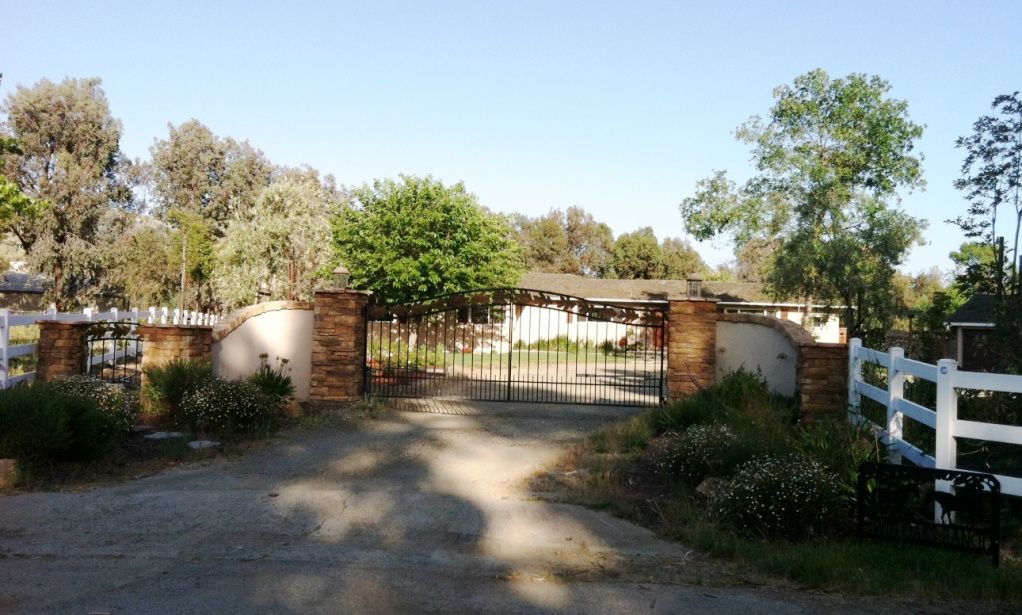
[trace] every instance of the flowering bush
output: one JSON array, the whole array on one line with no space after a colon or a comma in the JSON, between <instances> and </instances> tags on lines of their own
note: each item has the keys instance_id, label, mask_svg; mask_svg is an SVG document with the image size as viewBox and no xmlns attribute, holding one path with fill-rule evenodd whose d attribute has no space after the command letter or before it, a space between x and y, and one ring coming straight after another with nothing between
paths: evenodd
<instances>
[{"instance_id":1,"label":"flowering bush","mask_svg":"<svg viewBox=\"0 0 1022 615\"><path fill-rule=\"evenodd\" d=\"M293 395L295 388L291 375L291 369L289 365L289 359L277 357L277 366L272 368L269 364L267 352L259 355L260 368L249 377L249 381L259 387L268 394L282 400L289 398Z\"/></svg>"},{"instance_id":2,"label":"flowering bush","mask_svg":"<svg viewBox=\"0 0 1022 615\"><path fill-rule=\"evenodd\" d=\"M849 511L843 501L838 477L819 462L801 455L759 457L740 465L727 487L717 496L712 505L719 518L744 533L766 537L780 537L795 539L822 534L847 520Z\"/></svg>"},{"instance_id":3,"label":"flowering bush","mask_svg":"<svg viewBox=\"0 0 1022 615\"><path fill-rule=\"evenodd\" d=\"M737 432L725 425L712 424L708 425L693 425L681 434L669 434L655 440L648 451L648 459L656 473L666 478L679 479L694 485L709 476L727 477L739 464L750 459L751 453Z\"/></svg>"},{"instance_id":4,"label":"flowering bush","mask_svg":"<svg viewBox=\"0 0 1022 615\"><path fill-rule=\"evenodd\" d=\"M112 418L117 429L121 431L128 431L135 425L137 410L137 398L126 392L122 387L90 376L78 375L57 380L52 383L53 389L66 395L88 399L95 403L100 410Z\"/></svg>"},{"instance_id":5,"label":"flowering bush","mask_svg":"<svg viewBox=\"0 0 1022 615\"><path fill-rule=\"evenodd\" d=\"M185 395L181 404L181 415L191 430L200 431L241 432L273 429L281 413L280 399L268 394L256 385L244 380L233 380L213 379L202 384Z\"/></svg>"}]
</instances>

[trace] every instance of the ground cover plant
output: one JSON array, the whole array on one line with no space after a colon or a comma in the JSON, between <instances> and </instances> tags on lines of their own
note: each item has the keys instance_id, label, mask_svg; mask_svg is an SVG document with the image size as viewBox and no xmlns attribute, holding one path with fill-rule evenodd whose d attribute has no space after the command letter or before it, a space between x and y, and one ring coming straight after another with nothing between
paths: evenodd
<instances>
[{"instance_id":1,"label":"ground cover plant","mask_svg":"<svg viewBox=\"0 0 1022 615\"><path fill-rule=\"evenodd\" d=\"M884 459L886 452L865 429L854 427L841 420L799 421L793 402L770 393L758 375L739 371L687 399L637 416L593 435L562 458L555 470L536 477L532 488L552 498L604 510L650 527L663 535L725 559L754 573L783 577L807 587L850 592L887 593L930 600L938 598L1022 601L1022 565L1007 537L1000 568L992 568L987 558L922 547L854 539L853 508L858 465L864 461ZM1010 530L1019 526L1008 519L1004 526Z\"/></svg>"}]
</instances>

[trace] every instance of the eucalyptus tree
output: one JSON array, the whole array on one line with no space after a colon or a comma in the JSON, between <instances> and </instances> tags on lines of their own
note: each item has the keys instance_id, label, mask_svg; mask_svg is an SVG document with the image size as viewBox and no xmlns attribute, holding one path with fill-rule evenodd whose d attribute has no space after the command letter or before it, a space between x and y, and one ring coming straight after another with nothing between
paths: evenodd
<instances>
[{"instance_id":1,"label":"eucalyptus tree","mask_svg":"<svg viewBox=\"0 0 1022 615\"><path fill-rule=\"evenodd\" d=\"M12 215L3 221L20 242L34 268L52 278L49 296L61 310L75 307L95 296L103 286L105 250L111 239L123 232L126 219L120 214L133 204L132 193L126 179L127 162L120 150L121 122L113 117L99 79L68 79L57 83L44 79L30 87L20 86L8 95L0 107L6 117L0 128L0 136L7 140L0 161L0 174L7 178L2 191L5 205L10 205Z\"/></svg>"},{"instance_id":2,"label":"eucalyptus tree","mask_svg":"<svg viewBox=\"0 0 1022 615\"><path fill-rule=\"evenodd\" d=\"M683 201L680 208L688 230L700 240L729 235L740 248L753 239L778 241L779 248L769 271L768 282L775 296L799 295L807 305L816 302L844 306L844 320L852 334L881 330L893 318L896 306L890 280L912 245L920 240L924 222L912 217L897 207L899 191L923 187L921 160L914 148L924 129L909 119L907 102L889 97L891 85L879 77L856 74L834 79L820 68L797 77L792 84L774 89L774 103L766 119L753 117L738 129L736 136L751 145L756 174L739 188L723 171L699 182L695 194Z\"/></svg>"}]
</instances>

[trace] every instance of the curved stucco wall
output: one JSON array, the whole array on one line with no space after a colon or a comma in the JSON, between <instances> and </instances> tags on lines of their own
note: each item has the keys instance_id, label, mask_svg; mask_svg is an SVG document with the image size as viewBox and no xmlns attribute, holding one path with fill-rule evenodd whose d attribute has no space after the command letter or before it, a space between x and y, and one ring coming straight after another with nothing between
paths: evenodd
<instances>
[{"instance_id":1,"label":"curved stucco wall","mask_svg":"<svg viewBox=\"0 0 1022 615\"><path fill-rule=\"evenodd\" d=\"M798 349L784 332L775 327L753 322L718 321L716 333L717 379L720 380L724 375L741 368L754 372L759 371L773 391L789 397L794 397L797 389L797 369Z\"/></svg>"},{"instance_id":2,"label":"curved stucco wall","mask_svg":"<svg viewBox=\"0 0 1022 615\"><path fill-rule=\"evenodd\" d=\"M270 365L275 366L277 357L288 358L295 389L295 399L308 400L310 383L313 324L313 309L277 309L252 315L222 332L214 331L213 360L219 375L230 378L246 377L257 370L260 364L259 354L268 353Z\"/></svg>"}]
</instances>

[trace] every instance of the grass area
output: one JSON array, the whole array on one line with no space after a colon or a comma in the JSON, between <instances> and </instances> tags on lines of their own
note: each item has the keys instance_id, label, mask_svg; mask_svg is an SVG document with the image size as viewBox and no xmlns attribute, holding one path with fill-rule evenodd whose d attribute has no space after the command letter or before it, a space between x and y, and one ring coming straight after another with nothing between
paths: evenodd
<instances>
[{"instance_id":1,"label":"grass area","mask_svg":"<svg viewBox=\"0 0 1022 615\"><path fill-rule=\"evenodd\" d=\"M742 420L772 407L782 415L787 407L782 400L764 401L770 395L757 396L718 388L682 405L657 409L597 432L565 455L554 468L534 478L531 488L548 498L607 511L650 528L661 535L710 554L741 569L754 571L778 583L790 582L816 590L896 596L914 600L975 600L995 602L1022 602L1022 564L1009 536L1002 549L1002 567L993 569L988 557L895 543L856 540L846 525L837 531L793 540L740 531L714 513L706 498L697 495L692 484L658 474L650 461L664 433L681 432L696 424L727 423L740 433ZM833 456L830 467L850 466L850 460L841 460L841 446L834 444L835 435L821 436L826 430L798 427L782 418L786 433L771 446L797 447L824 460ZM762 426L751 429L766 442L772 438ZM856 460L866 454L862 450L851 457Z\"/></svg>"}]
</instances>

